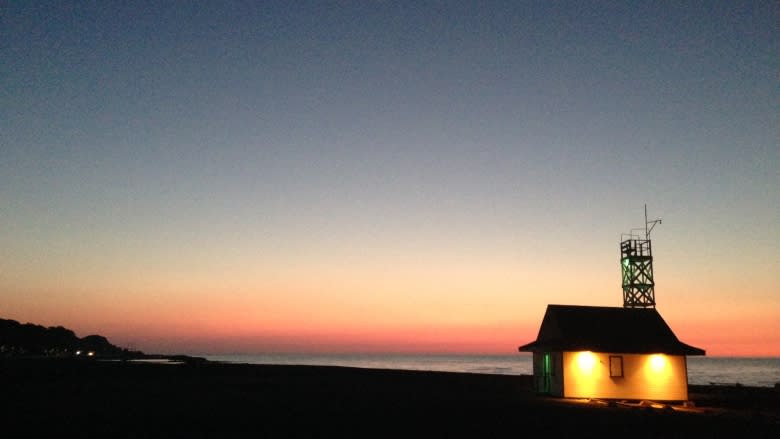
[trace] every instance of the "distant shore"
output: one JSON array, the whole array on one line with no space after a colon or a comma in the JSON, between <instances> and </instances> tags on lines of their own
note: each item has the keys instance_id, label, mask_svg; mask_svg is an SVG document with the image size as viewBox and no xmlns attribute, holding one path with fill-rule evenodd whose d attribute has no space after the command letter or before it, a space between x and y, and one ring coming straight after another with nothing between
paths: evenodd
<instances>
[{"instance_id":1,"label":"distant shore","mask_svg":"<svg viewBox=\"0 0 780 439\"><path fill-rule=\"evenodd\" d=\"M44 435L63 434L116 437L199 436L219 437L342 436L486 437L507 433L521 435L537 431L560 435L597 436L629 434L633 437L704 436L740 436L749 431L751 437L772 437L780 427L780 390L769 388L718 386L690 386L690 398L696 405L692 408L607 403L600 401L572 401L534 396L531 377L521 376L370 369L324 366L291 366L223 364L185 356L159 357L175 360L171 365L137 362L72 359L0 359L0 386L5 409L1 411L3 431Z\"/></svg>"}]
</instances>

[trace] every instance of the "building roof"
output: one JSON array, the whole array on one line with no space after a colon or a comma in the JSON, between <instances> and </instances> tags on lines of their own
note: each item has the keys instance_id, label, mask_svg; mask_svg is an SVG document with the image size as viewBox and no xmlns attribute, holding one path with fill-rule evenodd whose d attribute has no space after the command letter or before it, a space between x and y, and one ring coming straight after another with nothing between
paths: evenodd
<instances>
[{"instance_id":1,"label":"building roof","mask_svg":"<svg viewBox=\"0 0 780 439\"><path fill-rule=\"evenodd\" d=\"M544 351L590 351L616 353L662 353L676 355L705 355L705 350L680 342L656 309L559 305L548 305L536 341L519 347L519 351L537 352Z\"/></svg>"}]
</instances>

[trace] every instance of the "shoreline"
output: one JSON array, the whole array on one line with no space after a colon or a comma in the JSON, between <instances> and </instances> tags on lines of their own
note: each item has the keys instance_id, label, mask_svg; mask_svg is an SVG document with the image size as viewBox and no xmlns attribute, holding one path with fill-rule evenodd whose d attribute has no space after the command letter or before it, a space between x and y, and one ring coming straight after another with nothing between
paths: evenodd
<instances>
[{"instance_id":1,"label":"shoreline","mask_svg":"<svg viewBox=\"0 0 780 439\"><path fill-rule=\"evenodd\" d=\"M773 388L690 385L689 398L696 404L693 410L683 411L662 407L624 406L596 401L564 400L533 395L532 377L525 375L501 375L324 366L257 365L195 361L166 365L147 363L60 359L4 359L0 359L0 378L6 410L1 412L3 431L51 434L110 435L115 437L162 436L310 436L315 435L472 437L540 431L579 436L627 434L642 437L689 435L742 435L748 430L752 437L771 437L780 427L780 392Z\"/></svg>"},{"instance_id":2,"label":"shoreline","mask_svg":"<svg viewBox=\"0 0 780 439\"><path fill-rule=\"evenodd\" d=\"M508 355L434 354L428 355L391 353L387 354L372 353L364 354L312 354L298 353L242 354L194 354L212 361L220 361L232 363L262 364L311 365L329 365L355 367L400 369L512 375L532 374L531 354ZM705 358L693 357L688 359L688 384L699 385L723 385L765 387L772 388L780 383L780 358Z\"/></svg>"}]
</instances>

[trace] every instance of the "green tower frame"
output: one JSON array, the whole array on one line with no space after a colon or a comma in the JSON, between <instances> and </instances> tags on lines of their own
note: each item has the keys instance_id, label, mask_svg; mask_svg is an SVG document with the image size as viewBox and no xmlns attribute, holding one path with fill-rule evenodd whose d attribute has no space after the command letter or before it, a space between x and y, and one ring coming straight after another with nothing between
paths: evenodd
<instances>
[{"instance_id":1,"label":"green tower frame","mask_svg":"<svg viewBox=\"0 0 780 439\"><path fill-rule=\"evenodd\" d=\"M623 306L627 308L654 308L656 304L654 292L653 263L651 241L647 239L626 239L621 242L621 266L622 274Z\"/></svg>"},{"instance_id":2,"label":"green tower frame","mask_svg":"<svg viewBox=\"0 0 780 439\"><path fill-rule=\"evenodd\" d=\"M647 208L645 204L644 209L645 220L644 239L633 233L625 235L621 242L621 263L623 298L623 307L628 308L655 308L656 304L654 290L655 284L654 280L652 248L650 234L655 225L662 223L661 219L647 221Z\"/></svg>"}]
</instances>

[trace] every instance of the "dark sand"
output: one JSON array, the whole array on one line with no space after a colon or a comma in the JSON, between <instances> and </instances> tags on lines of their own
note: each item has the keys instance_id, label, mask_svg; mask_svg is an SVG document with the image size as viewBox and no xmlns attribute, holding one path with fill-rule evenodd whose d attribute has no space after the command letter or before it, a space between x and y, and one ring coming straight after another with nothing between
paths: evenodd
<instances>
[{"instance_id":1,"label":"dark sand","mask_svg":"<svg viewBox=\"0 0 780 439\"><path fill-rule=\"evenodd\" d=\"M637 408L535 397L529 376L516 376L377 370L333 367L233 365L210 363L171 365L65 360L5 360L0 360L0 384L2 404L0 411L0 433L1 437L78 436L125 437L284 437L289 436L322 437L519 437L543 434L547 437L743 437L775 437L780 431L780 393L776 389L693 386L690 395L697 405L696 412L667 409Z\"/></svg>"}]
</instances>

